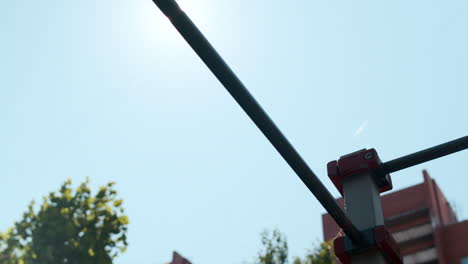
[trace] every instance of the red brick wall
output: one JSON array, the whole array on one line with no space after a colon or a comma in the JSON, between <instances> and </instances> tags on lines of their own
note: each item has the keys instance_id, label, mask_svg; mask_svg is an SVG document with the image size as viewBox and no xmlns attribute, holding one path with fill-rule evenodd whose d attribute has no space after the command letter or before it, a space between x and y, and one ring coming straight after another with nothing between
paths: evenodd
<instances>
[{"instance_id":1,"label":"red brick wall","mask_svg":"<svg viewBox=\"0 0 468 264\"><path fill-rule=\"evenodd\" d=\"M424 170L423 172L426 191L426 196L430 213L432 220L433 231L434 237L435 247L437 251L438 259L438 264L447 264L447 263L444 257L444 252L442 232L441 227L442 229L442 219L440 213L439 202L439 198L436 194L436 190L435 183L430 177L428 173Z\"/></svg>"},{"instance_id":2,"label":"red brick wall","mask_svg":"<svg viewBox=\"0 0 468 264\"><path fill-rule=\"evenodd\" d=\"M416 209L427 208L427 203L426 201L424 184L419 184L414 186L413 186L382 196L382 202L384 217L388 218L392 216L396 216L406 212L416 210Z\"/></svg>"},{"instance_id":3,"label":"red brick wall","mask_svg":"<svg viewBox=\"0 0 468 264\"><path fill-rule=\"evenodd\" d=\"M431 179L427 171L423 171L424 183L417 185L382 196L383 213L386 219L390 219L395 216L401 216L414 211L413 217L405 218L400 217L388 223L393 223L389 227L390 232L396 232L427 223L432 223L434 230L433 237L428 237L422 240L416 241L411 244L404 244L401 249L403 254L411 254L426 248L430 248L436 246L439 257L439 264L459 264L462 257L468 257L468 221L454 224L456 221L456 216L447 201L444 195L433 179ZM322 216L324 241L327 241L336 237L340 230L336 224L328 214ZM343 209L343 198L338 198L337 202ZM425 208L428 211L420 211Z\"/></svg>"},{"instance_id":4,"label":"red brick wall","mask_svg":"<svg viewBox=\"0 0 468 264\"><path fill-rule=\"evenodd\" d=\"M468 257L468 221L462 222L450 225L443 229L443 240L446 263L455 264L459 264L462 257Z\"/></svg>"},{"instance_id":5,"label":"red brick wall","mask_svg":"<svg viewBox=\"0 0 468 264\"><path fill-rule=\"evenodd\" d=\"M434 179L433 182L435 190L435 191L438 201L439 214L441 218L441 224L445 226L453 223L456 221L455 216L444 195L436 183Z\"/></svg>"},{"instance_id":6,"label":"red brick wall","mask_svg":"<svg viewBox=\"0 0 468 264\"><path fill-rule=\"evenodd\" d=\"M184 258L179 254L177 252L173 252L173 259L171 263L172 264L191 264L188 260Z\"/></svg>"}]
</instances>

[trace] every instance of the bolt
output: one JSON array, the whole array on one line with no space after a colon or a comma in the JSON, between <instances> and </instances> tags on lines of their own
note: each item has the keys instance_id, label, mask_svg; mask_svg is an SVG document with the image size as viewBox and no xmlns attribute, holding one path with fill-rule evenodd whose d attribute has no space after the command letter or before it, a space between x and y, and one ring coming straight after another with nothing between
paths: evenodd
<instances>
[{"instance_id":1,"label":"bolt","mask_svg":"<svg viewBox=\"0 0 468 264\"><path fill-rule=\"evenodd\" d=\"M369 160L373 158L374 154L371 152L369 152L365 154L365 159Z\"/></svg>"}]
</instances>

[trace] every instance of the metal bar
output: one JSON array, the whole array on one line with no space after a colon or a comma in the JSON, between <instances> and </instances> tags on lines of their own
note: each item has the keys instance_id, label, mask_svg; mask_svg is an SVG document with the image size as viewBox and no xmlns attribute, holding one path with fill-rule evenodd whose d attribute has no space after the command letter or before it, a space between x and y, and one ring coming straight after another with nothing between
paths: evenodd
<instances>
[{"instance_id":1,"label":"metal bar","mask_svg":"<svg viewBox=\"0 0 468 264\"><path fill-rule=\"evenodd\" d=\"M174 26L213 73L267 138L285 160L331 216L353 242L359 244L363 241L359 232L336 202L334 198L279 129L222 58L185 13L179 7L177 3L173 0L152 0L170 20Z\"/></svg>"},{"instance_id":2,"label":"metal bar","mask_svg":"<svg viewBox=\"0 0 468 264\"><path fill-rule=\"evenodd\" d=\"M468 149L468 136L466 136L461 138L442 144L408 155L383 163L380 166L377 170L377 175L383 175L401 170L410 167L432 160L467 149Z\"/></svg>"},{"instance_id":3,"label":"metal bar","mask_svg":"<svg viewBox=\"0 0 468 264\"><path fill-rule=\"evenodd\" d=\"M346 214L359 230L365 230L374 229L375 227L384 225L384 220L381 199L379 190L373 179L373 176L371 172L366 172L353 175L352 177L346 177L342 180L344 192L344 198ZM368 247L366 248L362 248L359 253L355 252L349 253L350 261L349 263L356 264L389 264L377 247Z\"/></svg>"}]
</instances>

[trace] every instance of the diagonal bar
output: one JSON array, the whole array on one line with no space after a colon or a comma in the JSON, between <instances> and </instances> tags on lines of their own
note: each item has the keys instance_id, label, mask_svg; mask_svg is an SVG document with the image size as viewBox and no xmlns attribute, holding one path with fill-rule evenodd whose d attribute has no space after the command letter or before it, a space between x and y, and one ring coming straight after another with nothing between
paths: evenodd
<instances>
[{"instance_id":1,"label":"diagonal bar","mask_svg":"<svg viewBox=\"0 0 468 264\"><path fill-rule=\"evenodd\" d=\"M222 58L186 14L180 8L174 0L152 0L169 19L183 37L218 79L256 125L285 160L331 216L354 243L361 244L363 240L360 233L338 205L333 197L322 183L279 129Z\"/></svg>"},{"instance_id":2,"label":"diagonal bar","mask_svg":"<svg viewBox=\"0 0 468 264\"><path fill-rule=\"evenodd\" d=\"M468 136L466 136L461 138L445 143L411 154L389 161L381 164L377 170L377 175L380 176L384 175L404 169L410 167L432 160L464 150L468 148Z\"/></svg>"}]
</instances>

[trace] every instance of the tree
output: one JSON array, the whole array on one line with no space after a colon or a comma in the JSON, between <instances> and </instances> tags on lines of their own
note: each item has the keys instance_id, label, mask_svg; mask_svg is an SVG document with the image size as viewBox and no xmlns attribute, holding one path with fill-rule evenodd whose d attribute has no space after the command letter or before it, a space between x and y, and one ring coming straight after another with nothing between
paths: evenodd
<instances>
[{"instance_id":1,"label":"tree","mask_svg":"<svg viewBox=\"0 0 468 264\"><path fill-rule=\"evenodd\" d=\"M328 241L330 242L324 242L320 244L307 254L304 260L299 259L301 258L296 258L293 263L294 264L336 264L336 259L334 254L332 241Z\"/></svg>"},{"instance_id":2,"label":"tree","mask_svg":"<svg viewBox=\"0 0 468 264\"><path fill-rule=\"evenodd\" d=\"M96 195L92 196L88 180L82 183L76 190L72 190L71 180L67 180L57 193L53 192L43 199L42 205L37 209L33 200L29 206L22 219L5 233L0 233L0 264L59 264L63 263L72 264L110 264L119 253L124 252L128 244L126 235L128 223L128 218L125 214L122 206L123 200L117 198L117 193L112 182L100 188Z\"/></svg>"},{"instance_id":3,"label":"tree","mask_svg":"<svg viewBox=\"0 0 468 264\"><path fill-rule=\"evenodd\" d=\"M279 230L275 230L272 232L266 231L262 232L261 237L261 241L264 248L259 254L257 263L262 264L286 264L288 257L288 247L286 238Z\"/></svg>"},{"instance_id":4,"label":"tree","mask_svg":"<svg viewBox=\"0 0 468 264\"><path fill-rule=\"evenodd\" d=\"M286 236L278 230L274 230L273 232L264 231L261 235L261 239L263 247L258 256L256 263L259 264L284 264L288 263L288 246ZM336 264L332 242L322 242L312 250L308 252L304 259L297 257L294 259L293 264Z\"/></svg>"}]
</instances>

